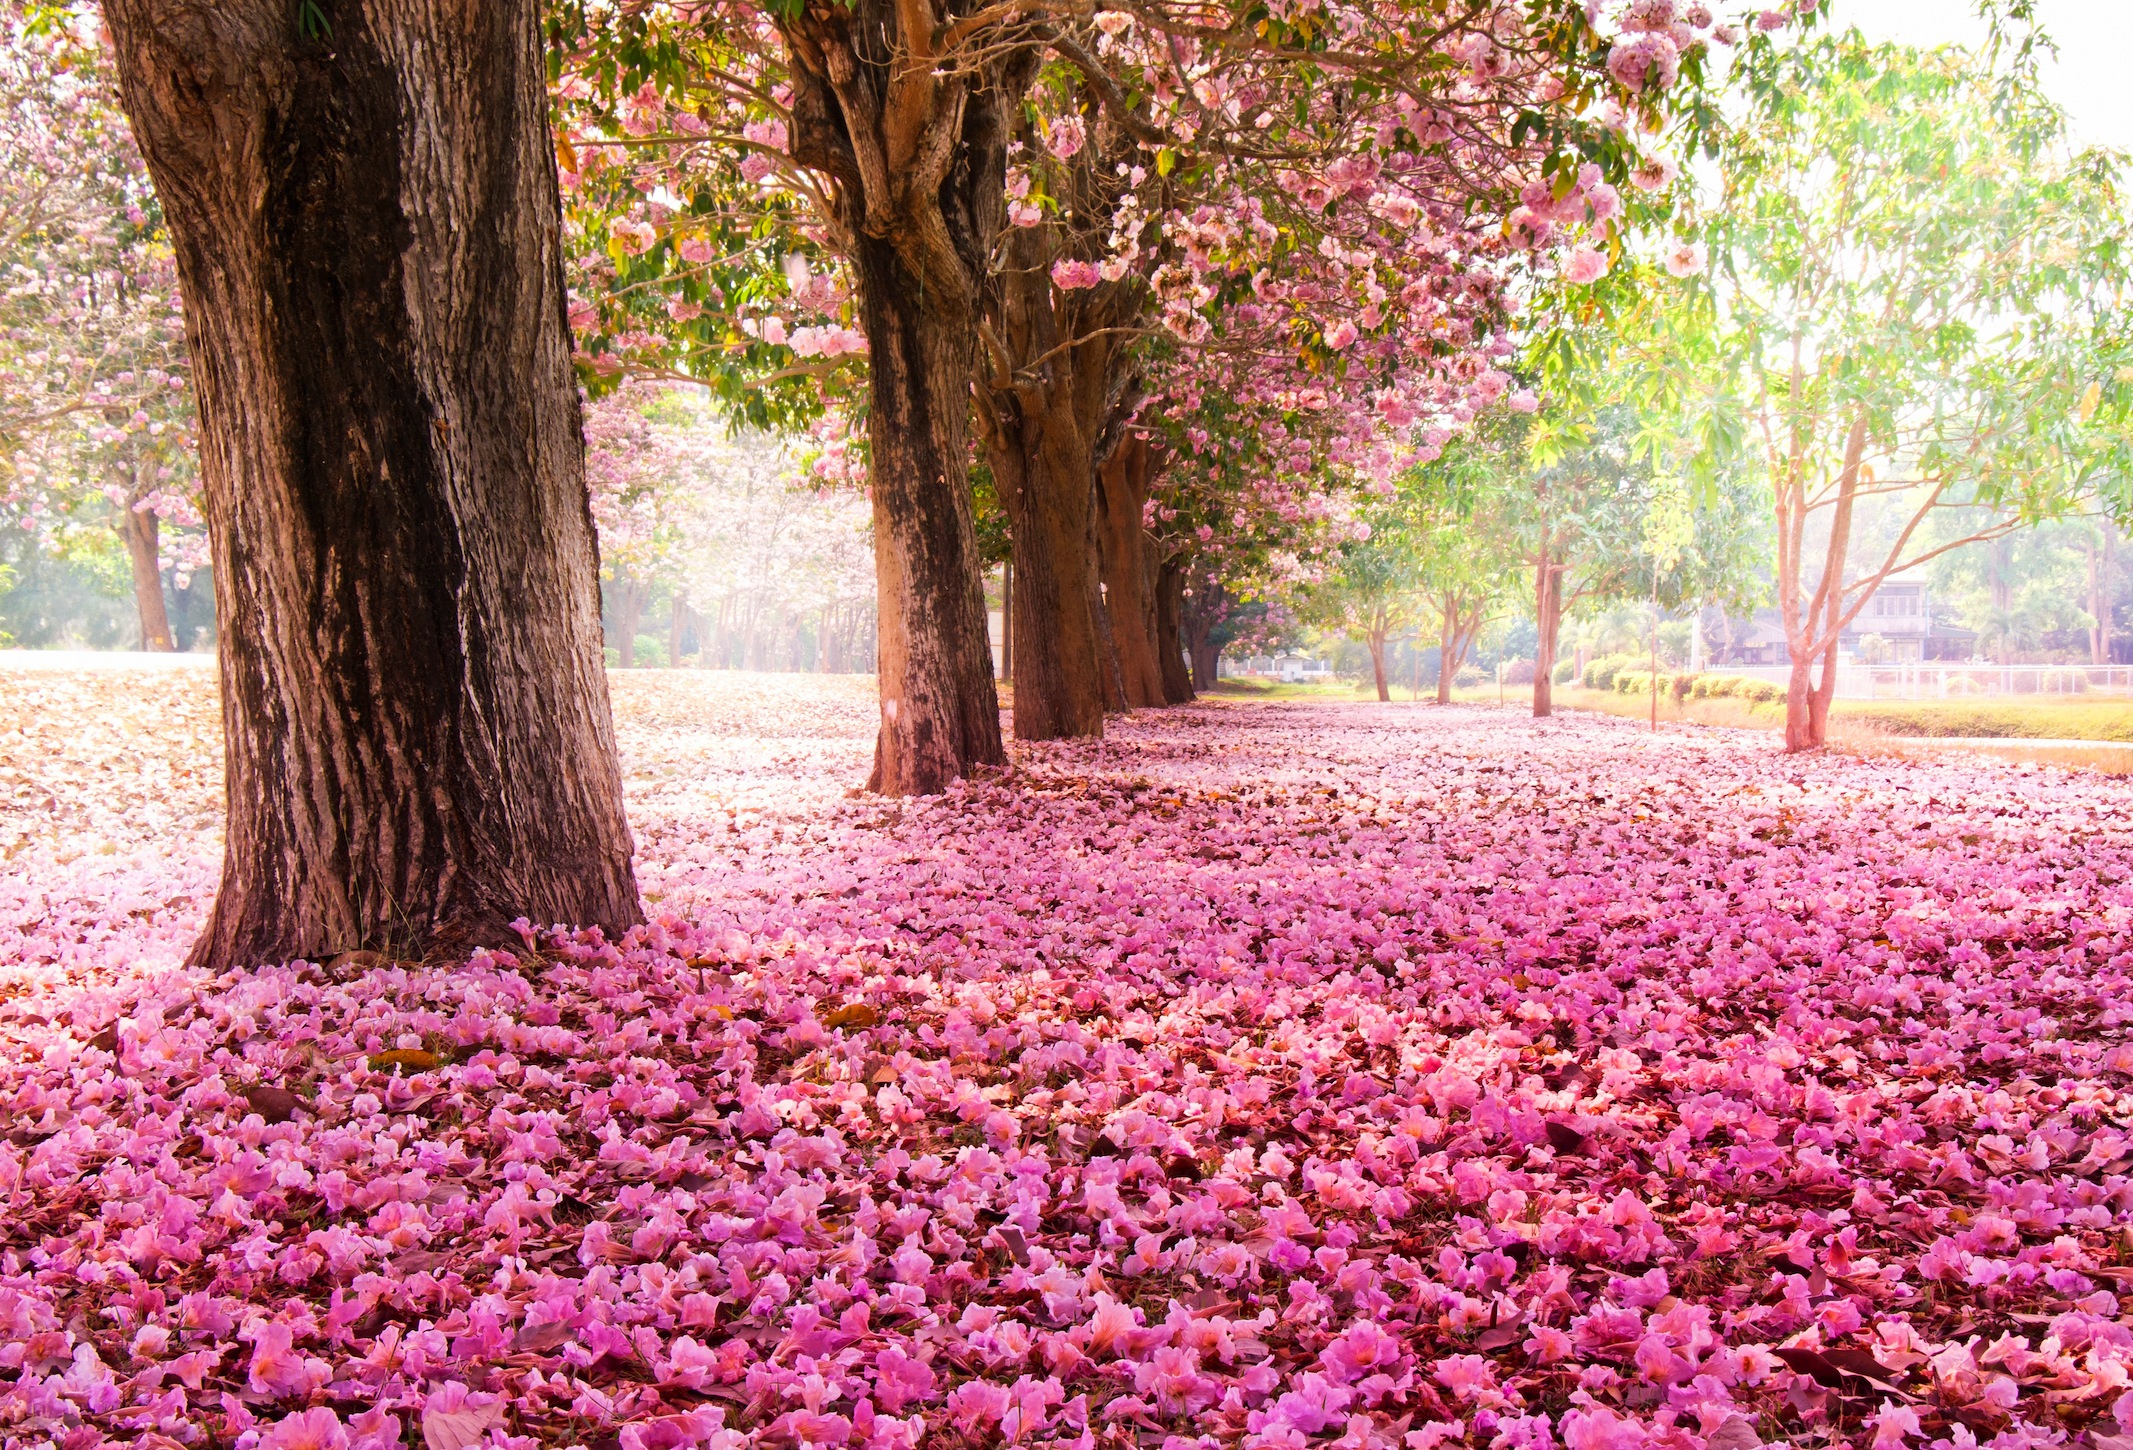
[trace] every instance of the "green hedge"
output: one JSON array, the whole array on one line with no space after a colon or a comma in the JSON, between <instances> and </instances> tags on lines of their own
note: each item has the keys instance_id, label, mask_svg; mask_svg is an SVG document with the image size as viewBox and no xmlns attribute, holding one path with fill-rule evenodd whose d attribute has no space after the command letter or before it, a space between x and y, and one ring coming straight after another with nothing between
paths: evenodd
<instances>
[{"instance_id":1,"label":"green hedge","mask_svg":"<svg viewBox=\"0 0 2133 1450\"><path fill-rule=\"evenodd\" d=\"M1690 698L1739 698L1758 703L1765 703L1784 699L1786 693L1785 688L1772 682L1749 677L1725 675L1702 675L1694 677L1689 693Z\"/></svg>"},{"instance_id":2,"label":"green hedge","mask_svg":"<svg viewBox=\"0 0 2133 1450\"><path fill-rule=\"evenodd\" d=\"M1633 669L1647 657L1618 654L1598 657L1588 662L1581 677L1581 684L1587 688L1605 690L1614 688L1616 676L1625 669Z\"/></svg>"}]
</instances>

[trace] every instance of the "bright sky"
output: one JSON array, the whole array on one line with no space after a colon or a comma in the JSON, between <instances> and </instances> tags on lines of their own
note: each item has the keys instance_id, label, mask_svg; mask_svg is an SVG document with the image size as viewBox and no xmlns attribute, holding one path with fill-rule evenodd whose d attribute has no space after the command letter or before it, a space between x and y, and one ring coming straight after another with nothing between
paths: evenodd
<instances>
[{"instance_id":1,"label":"bright sky","mask_svg":"<svg viewBox=\"0 0 2133 1450\"><path fill-rule=\"evenodd\" d=\"M2126 0L2037 0L2037 9L2049 34L2058 44L2059 56L2044 71L2049 91L2070 113L2077 141L2110 145L2133 153L2133 85L2128 82L2124 57L2133 52L2133 5ZM1977 42L1985 33L1985 26L1975 17L1972 0L1831 0L1831 17L1840 24L1856 24L1872 37L1920 45Z\"/></svg>"}]
</instances>

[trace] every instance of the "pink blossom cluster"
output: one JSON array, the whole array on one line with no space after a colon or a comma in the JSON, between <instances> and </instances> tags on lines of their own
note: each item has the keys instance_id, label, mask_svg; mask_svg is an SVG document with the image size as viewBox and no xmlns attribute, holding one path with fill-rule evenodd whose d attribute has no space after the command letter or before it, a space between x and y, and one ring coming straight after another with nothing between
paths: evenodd
<instances>
[{"instance_id":1,"label":"pink blossom cluster","mask_svg":"<svg viewBox=\"0 0 2133 1450\"><path fill-rule=\"evenodd\" d=\"M176 564L180 588L207 559L207 539L198 509L193 406L174 262L145 167L125 121L91 12L7 0L0 4L0 216L0 276L0 436L8 439L6 478L0 482L0 518L54 553L110 550L112 530L126 532L140 515L161 524L160 556Z\"/></svg>"},{"instance_id":2,"label":"pink blossom cluster","mask_svg":"<svg viewBox=\"0 0 2133 1450\"><path fill-rule=\"evenodd\" d=\"M620 943L564 928L446 967L354 960L211 977L176 965L216 843L186 817L70 858L64 831L0 868L0 1093L15 1128L0 1152L0 1434L8 1444L215 1441L249 1450L430 1444L1334 1446L1396 1450L1737 1450L1768 1441L2019 1450L2123 1433L2133 1347L2117 1293L2133 1203L2128 977L2133 838L2108 780L1969 762L1782 758L1763 737L1417 708L1205 705L1141 716L1094 744L1022 749L1012 770L923 803L846 799L870 749L871 697L848 682L625 674L615 684L651 926ZM64 733L11 720L10 783L78 798ZM144 729L107 753L115 771L172 770L167 741ZM200 679L140 680L141 720Z\"/></svg>"}]
</instances>

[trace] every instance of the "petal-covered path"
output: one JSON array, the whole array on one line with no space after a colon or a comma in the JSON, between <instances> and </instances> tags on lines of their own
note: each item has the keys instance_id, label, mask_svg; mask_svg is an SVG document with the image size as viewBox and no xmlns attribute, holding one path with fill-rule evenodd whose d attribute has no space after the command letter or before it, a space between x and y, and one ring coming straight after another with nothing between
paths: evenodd
<instances>
[{"instance_id":1,"label":"petal-covered path","mask_svg":"<svg viewBox=\"0 0 2133 1450\"><path fill-rule=\"evenodd\" d=\"M9 1445L133 1443L279 1447L1083 1444L1737 1450L1762 1442L2105 1444L2133 1419L2133 1343L2117 1290L2133 1290L2132 823L2125 786L2097 777L1951 761L1784 760L1766 738L1419 707L1207 705L1136 717L1101 746L1024 750L1015 773L924 804L847 797L871 751L863 682L659 674L615 681L651 929L627 944L553 934L446 971L359 961L206 979L176 965L215 876L213 704L200 676L10 678L0 704L0 1040L0 1437Z\"/></svg>"}]
</instances>

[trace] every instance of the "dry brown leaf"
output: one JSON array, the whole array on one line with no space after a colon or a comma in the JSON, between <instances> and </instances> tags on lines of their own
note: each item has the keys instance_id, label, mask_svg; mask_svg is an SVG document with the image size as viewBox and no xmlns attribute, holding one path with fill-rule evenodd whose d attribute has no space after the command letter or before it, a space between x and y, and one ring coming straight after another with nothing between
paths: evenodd
<instances>
[{"instance_id":1,"label":"dry brown leaf","mask_svg":"<svg viewBox=\"0 0 2133 1450\"><path fill-rule=\"evenodd\" d=\"M427 1450L468 1450L484 1443L488 1429L503 1427L504 1415L501 1402L476 1408L471 1407L449 1410L430 1408L424 1410L421 1424Z\"/></svg>"}]
</instances>

